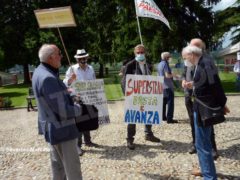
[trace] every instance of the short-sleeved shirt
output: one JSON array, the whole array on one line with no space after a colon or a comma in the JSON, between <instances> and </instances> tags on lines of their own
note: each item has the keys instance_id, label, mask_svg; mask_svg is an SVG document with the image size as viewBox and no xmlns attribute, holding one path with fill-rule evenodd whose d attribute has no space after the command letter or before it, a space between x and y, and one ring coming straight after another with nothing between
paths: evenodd
<instances>
[{"instance_id":1,"label":"short-sleeved shirt","mask_svg":"<svg viewBox=\"0 0 240 180\"><path fill-rule=\"evenodd\" d=\"M80 67L79 64L76 64L74 65L67 70L65 78L63 81L67 87L68 86L70 85L67 83L69 79L72 75L74 72L76 75L76 80L84 81L85 80L92 80L96 79L95 73L93 67L89 65L88 64L85 70Z\"/></svg>"},{"instance_id":2,"label":"short-sleeved shirt","mask_svg":"<svg viewBox=\"0 0 240 180\"><path fill-rule=\"evenodd\" d=\"M164 78L163 89L167 89L169 88L173 90L174 89L173 78L166 78L165 73L171 74L171 69L167 61L165 60L161 60L161 61L158 65L157 69L158 73L159 76L163 76Z\"/></svg>"}]
</instances>

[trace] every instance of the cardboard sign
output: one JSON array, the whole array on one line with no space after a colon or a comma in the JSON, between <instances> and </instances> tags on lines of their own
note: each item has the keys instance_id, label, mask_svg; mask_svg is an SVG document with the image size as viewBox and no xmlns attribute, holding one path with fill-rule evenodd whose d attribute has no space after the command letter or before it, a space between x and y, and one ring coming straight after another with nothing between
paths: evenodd
<instances>
[{"instance_id":1,"label":"cardboard sign","mask_svg":"<svg viewBox=\"0 0 240 180\"><path fill-rule=\"evenodd\" d=\"M88 104L95 105L97 108L99 112L99 125L104 124L110 123L110 120L108 110L107 102L104 89L104 83L103 79L98 79L96 80L76 81L71 85L72 90L73 90L72 94L79 96L81 100L82 100L84 104Z\"/></svg>"},{"instance_id":2,"label":"cardboard sign","mask_svg":"<svg viewBox=\"0 0 240 180\"><path fill-rule=\"evenodd\" d=\"M39 27L41 28L45 28L62 27L75 27L76 25L72 11L71 7L69 6L66 7L54 8L38 10L36 10L34 12L38 22Z\"/></svg>"},{"instance_id":3,"label":"cardboard sign","mask_svg":"<svg viewBox=\"0 0 240 180\"><path fill-rule=\"evenodd\" d=\"M163 96L163 77L158 76L140 75L127 75L126 79L125 94L125 102L124 119L125 123L132 124L152 124L150 125L160 124L162 118Z\"/></svg>"}]
</instances>

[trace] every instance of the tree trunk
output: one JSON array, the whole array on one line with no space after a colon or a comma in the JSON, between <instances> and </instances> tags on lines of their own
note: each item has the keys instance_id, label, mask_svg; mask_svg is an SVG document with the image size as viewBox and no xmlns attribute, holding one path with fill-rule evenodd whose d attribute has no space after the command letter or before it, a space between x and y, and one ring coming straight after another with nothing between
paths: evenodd
<instances>
[{"instance_id":1,"label":"tree trunk","mask_svg":"<svg viewBox=\"0 0 240 180\"><path fill-rule=\"evenodd\" d=\"M25 63L24 66L24 82L22 83L27 84L31 84L31 77L29 76L31 76L29 72L28 63Z\"/></svg>"},{"instance_id":2,"label":"tree trunk","mask_svg":"<svg viewBox=\"0 0 240 180\"><path fill-rule=\"evenodd\" d=\"M104 67L103 63L98 63L100 64L99 71L99 78L103 78L104 76Z\"/></svg>"}]
</instances>

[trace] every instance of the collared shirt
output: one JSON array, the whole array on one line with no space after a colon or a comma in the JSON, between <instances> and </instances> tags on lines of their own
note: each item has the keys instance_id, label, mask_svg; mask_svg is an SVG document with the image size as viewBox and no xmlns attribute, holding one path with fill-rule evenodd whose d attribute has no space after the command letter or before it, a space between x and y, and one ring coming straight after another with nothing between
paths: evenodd
<instances>
[{"instance_id":1,"label":"collared shirt","mask_svg":"<svg viewBox=\"0 0 240 180\"><path fill-rule=\"evenodd\" d=\"M141 70L143 75L146 75L145 66L146 66L144 62L144 64L140 63L139 62L139 66Z\"/></svg>"},{"instance_id":2,"label":"collared shirt","mask_svg":"<svg viewBox=\"0 0 240 180\"><path fill-rule=\"evenodd\" d=\"M86 69L82 69L79 65L80 64L76 64L68 68L67 73L66 71L65 79L63 81L67 87L68 85L69 87L68 81L71 77L74 72L76 75L76 80L84 81L85 80L92 80L96 79L95 73L93 67L89 65L87 65Z\"/></svg>"},{"instance_id":3,"label":"collared shirt","mask_svg":"<svg viewBox=\"0 0 240 180\"><path fill-rule=\"evenodd\" d=\"M157 69L158 73L159 76L163 76L164 78L163 88L166 89L170 88L171 89L173 90L174 89L173 78L167 78L165 75L165 73L171 74L171 69L167 61L166 60L162 60L158 65Z\"/></svg>"},{"instance_id":4,"label":"collared shirt","mask_svg":"<svg viewBox=\"0 0 240 180\"><path fill-rule=\"evenodd\" d=\"M46 63L42 62L41 64L44 64L42 65L49 69L53 72L54 72L54 73L58 78L59 76L59 69L57 69Z\"/></svg>"}]
</instances>

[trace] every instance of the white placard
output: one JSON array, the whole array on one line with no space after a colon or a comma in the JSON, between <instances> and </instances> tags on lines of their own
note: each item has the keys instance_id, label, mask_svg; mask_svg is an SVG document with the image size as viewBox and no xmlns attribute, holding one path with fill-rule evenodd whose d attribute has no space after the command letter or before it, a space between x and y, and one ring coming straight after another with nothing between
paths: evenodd
<instances>
[{"instance_id":1,"label":"white placard","mask_svg":"<svg viewBox=\"0 0 240 180\"><path fill-rule=\"evenodd\" d=\"M70 88L73 90L72 94L79 96L83 103L88 104L94 105L97 107L99 115L99 125L104 124L110 123L110 120L108 110L107 102L104 89L104 83L103 79L98 79L96 80L76 81L72 84Z\"/></svg>"},{"instance_id":2,"label":"white placard","mask_svg":"<svg viewBox=\"0 0 240 180\"><path fill-rule=\"evenodd\" d=\"M158 76L140 75L127 75L126 79L125 98L125 102L124 119L125 123L132 124L153 124L151 125L159 124L162 120L163 95L163 77Z\"/></svg>"}]
</instances>

